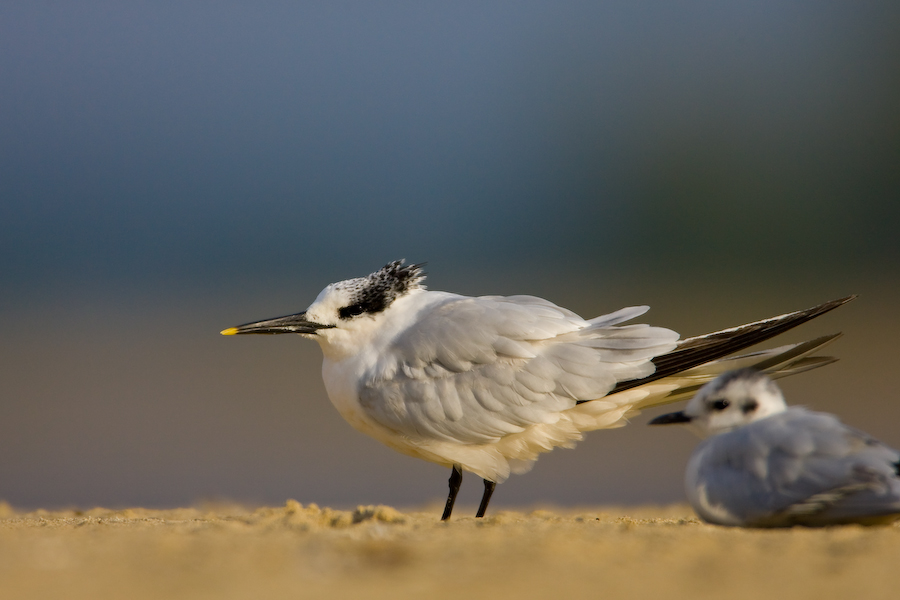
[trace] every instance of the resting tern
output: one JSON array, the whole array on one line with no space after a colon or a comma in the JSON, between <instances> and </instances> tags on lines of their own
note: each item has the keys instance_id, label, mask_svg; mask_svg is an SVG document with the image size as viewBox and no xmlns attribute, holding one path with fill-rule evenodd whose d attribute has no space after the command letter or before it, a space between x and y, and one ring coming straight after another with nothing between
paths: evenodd
<instances>
[{"instance_id":1,"label":"resting tern","mask_svg":"<svg viewBox=\"0 0 900 600\"><path fill-rule=\"evenodd\" d=\"M316 340L324 353L323 378L330 401L351 425L397 451L451 468L450 488L442 519L450 518L464 469L484 479L484 493L476 516L483 516L495 487L512 473L526 473L540 454L557 446L572 447L589 430L622 426L638 409L684 399L712 378L730 368L755 365L780 377L826 364L834 359L809 355L835 336L725 360L718 359L778 334L849 301L852 296L801 311L682 341L676 331L645 325L619 325L648 311L646 306L630 307L588 320L546 300L531 296L468 296L425 289L422 265L397 260L370 275L329 284L304 312L225 329L223 335L292 333Z\"/></svg>"},{"instance_id":2,"label":"resting tern","mask_svg":"<svg viewBox=\"0 0 900 600\"><path fill-rule=\"evenodd\" d=\"M850 523L871 524L896 520L900 515L900 453L862 432L846 426L834 416L797 407L787 408L780 388L764 374L752 369L742 369L724 374L704 386L682 411L663 415L651 421L651 425L685 423L706 439L695 450L688 464L685 479L686 492L695 511L706 521L714 524L751 527L821 526Z\"/></svg>"}]
</instances>

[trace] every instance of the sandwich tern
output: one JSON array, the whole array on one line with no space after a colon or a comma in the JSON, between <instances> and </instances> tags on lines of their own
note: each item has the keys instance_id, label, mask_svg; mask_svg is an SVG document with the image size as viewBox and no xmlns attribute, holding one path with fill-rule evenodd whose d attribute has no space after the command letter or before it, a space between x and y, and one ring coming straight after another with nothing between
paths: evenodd
<instances>
[{"instance_id":1,"label":"sandwich tern","mask_svg":"<svg viewBox=\"0 0 900 600\"><path fill-rule=\"evenodd\" d=\"M526 473L540 454L558 446L573 447L586 431L621 426L641 408L686 399L705 383L730 368L754 365L780 377L830 363L834 358L810 356L834 336L724 360L720 359L818 316L852 299L844 298L805 310L681 341L676 332L656 326L619 324L644 314L650 307L630 307L587 320L546 300L531 296L467 296L425 289L422 265L405 265L403 260L392 262L373 274L328 285L304 312L223 329L222 335L294 333L317 341L323 352L323 378L330 401L351 425L397 451L451 468L450 488L442 519L450 518L464 469L484 479L484 493L476 516L483 516L495 487L512 473Z\"/></svg>"},{"instance_id":2,"label":"sandwich tern","mask_svg":"<svg viewBox=\"0 0 900 600\"><path fill-rule=\"evenodd\" d=\"M686 423L705 439L692 454L685 476L685 488L691 504L702 519L713 524L750 527L822 526L851 523L871 524L891 521L900 517L900 453L865 434L845 425L833 415L811 411L801 407L787 407L780 388L763 373L749 368L726 373L704 386L682 411L663 415L652 420L650 425Z\"/></svg>"}]
</instances>

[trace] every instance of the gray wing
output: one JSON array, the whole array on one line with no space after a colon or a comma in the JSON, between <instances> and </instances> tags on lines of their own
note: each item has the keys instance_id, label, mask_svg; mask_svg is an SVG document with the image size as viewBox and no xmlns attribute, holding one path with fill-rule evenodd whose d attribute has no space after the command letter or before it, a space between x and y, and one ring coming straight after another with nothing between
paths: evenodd
<instances>
[{"instance_id":1,"label":"gray wing","mask_svg":"<svg viewBox=\"0 0 900 600\"><path fill-rule=\"evenodd\" d=\"M844 425L835 416L793 408L784 412L704 442L704 459L699 466L698 480L704 483L706 500L709 505L721 507L746 525L781 526L796 524L818 525L857 521L900 512L899 453L863 433Z\"/></svg>"},{"instance_id":2,"label":"gray wing","mask_svg":"<svg viewBox=\"0 0 900 600\"><path fill-rule=\"evenodd\" d=\"M678 335L670 330L642 325L616 326L647 311L647 307L631 307L588 321L543 299L528 296L490 297L458 297L433 307L419 317L418 324L402 333L387 347L359 387L360 406L379 424L414 440L444 440L472 444L487 443L521 431L532 424L556 422L559 412L573 407L579 401L603 397L621 380L643 377L654 372L651 358L674 349Z\"/></svg>"}]
</instances>

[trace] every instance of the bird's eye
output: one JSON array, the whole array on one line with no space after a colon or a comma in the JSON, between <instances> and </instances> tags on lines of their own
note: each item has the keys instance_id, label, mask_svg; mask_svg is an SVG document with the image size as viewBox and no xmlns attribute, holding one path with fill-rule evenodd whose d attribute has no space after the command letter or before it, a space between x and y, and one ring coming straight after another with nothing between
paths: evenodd
<instances>
[{"instance_id":1,"label":"bird's eye","mask_svg":"<svg viewBox=\"0 0 900 600\"><path fill-rule=\"evenodd\" d=\"M748 414L754 411L758 408L758 402L754 399L747 399L741 404L741 409L744 414Z\"/></svg>"},{"instance_id":2,"label":"bird's eye","mask_svg":"<svg viewBox=\"0 0 900 600\"><path fill-rule=\"evenodd\" d=\"M730 404L729 400L724 399L716 400L710 404L711 409L716 411L720 411L726 409Z\"/></svg>"},{"instance_id":3,"label":"bird's eye","mask_svg":"<svg viewBox=\"0 0 900 600\"><path fill-rule=\"evenodd\" d=\"M338 312L341 319L348 319L363 313L366 312L366 307L362 303L358 303L350 306L340 308Z\"/></svg>"}]
</instances>

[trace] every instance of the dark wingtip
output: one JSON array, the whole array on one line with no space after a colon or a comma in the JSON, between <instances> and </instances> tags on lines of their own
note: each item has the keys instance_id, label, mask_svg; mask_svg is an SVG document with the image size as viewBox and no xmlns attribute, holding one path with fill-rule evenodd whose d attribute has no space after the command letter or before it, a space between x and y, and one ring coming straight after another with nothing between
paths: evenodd
<instances>
[{"instance_id":1,"label":"dark wingtip","mask_svg":"<svg viewBox=\"0 0 900 600\"><path fill-rule=\"evenodd\" d=\"M817 351L826 346L835 340L843 336L842 332L841 332L818 337L795 345L794 348L787 352L778 354L767 360L762 361L754 365L753 368L760 371L764 371L769 368L779 364L784 363L793 358L810 352L814 350ZM809 357L820 361L827 360L827 362L817 366L823 366L839 359L832 357Z\"/></svg>"},{"instance_id":2,"label":"dark wingtip","mask_svg":"<svg viewBox=\"0 0 900 600\"><path fill-rule=\"evenodd\" d=\"M812 307L806 311L799 311L802 312L815 312L817 315L822 314L850 302L858 297L858 294L852 294L845 297L826 302L815 307Z\"/></svg>"},{"instance_id":3,"label":"dark wingtip","mask_svg":"<svg viewBox=\"0 0 900 600\"><path fill-rule=\"evenodd\" d=\"M610 393L615 393L666 377L702 364L713 361L767 340L824 314L855 299L858 295L855 294L829 301L810 308L703 335L681 340L675 350L669 353L655 357L652 361L656 367L655 374L645 378L620 382Z\"/></svg>"}]
</instances>

